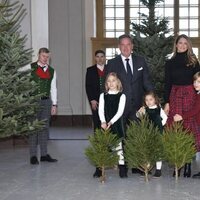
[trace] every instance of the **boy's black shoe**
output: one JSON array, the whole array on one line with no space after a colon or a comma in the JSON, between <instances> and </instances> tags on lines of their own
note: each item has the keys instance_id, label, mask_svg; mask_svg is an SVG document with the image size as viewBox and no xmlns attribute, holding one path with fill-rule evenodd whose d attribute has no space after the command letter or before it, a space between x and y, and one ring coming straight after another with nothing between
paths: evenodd
<instances>
[{"instance_id":1,"label":"boy's black shoe","mask_svg":"<svg viewBox=\"0 0 200 200\"><path fill-rule=\"evenodd\" d=\"M102 170L98 168L96 168L96 170L94 174L93 175L94 178L98 178L102 176Z\"/></svg>"},{"instance_id":2,"label":"boy's black shoe","mask_svg":"<svg viewBox=\"0 0 200 200\"><path fill-rule=\"evenodd\" d=\"M128 176L127 177L128 168L127 170L126 165L118 165L119 169L119 174L120 178L127 178Z\"/></svg>"},{"instance_id":3,"label":"boy's black shoe","mask_svg":"<svg viewBox=\"0 0 200 200\"><path fill-rule=\"evenodd\" d=\"M43 162L43 161L50 162L57 162L57 159L53 159L48 153L46 156L41 156L40 161Z\"/></svg>"},{"instance_id":4,"label":"boy's black shoe","mask_svg":"<svg viewBox=\"0 0 200 200\"><path fill-rule=\"evenodd\" d=\"M156 177L156 178L161 176L161 170L156 170L154 176L152 177Z\"/></svg>"},{"instance_id":5,"label":"boy's black shoe","mask_svg":"<svg viewBox=\"0 0 200 200\"><path fill-rule=\"evenodd\" d=\"M198 172L198 173L193 175L192 178L198 178L199 180L200 176L200 172Z\"/></svg>"},{"instance_id":6,"label":"boy's black shoe","mask_svg":"<svg viewBox=\"0 0 200 200\"><path fill-rule=\"evenodd\" d=\"M39 164L39 162L36 156L32 156L30 159L30 164L34 165Z\"/></svg>"}]
</instances>

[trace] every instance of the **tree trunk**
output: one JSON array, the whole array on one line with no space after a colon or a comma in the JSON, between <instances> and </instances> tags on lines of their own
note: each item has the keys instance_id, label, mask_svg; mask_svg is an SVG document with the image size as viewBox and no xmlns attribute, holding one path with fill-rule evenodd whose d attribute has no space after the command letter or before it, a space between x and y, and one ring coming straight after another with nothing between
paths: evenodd
<instances>
[{"instance_id":1,"label":"tree trunk","mask_svg":"<svg viewBox=\"0 0 200 200\"><path fill-rule=\"evenodd\" d=\"M105 183L106 178L105 173L105 168L106 167L102 166L102 176L100 178L101 183Z\"/></svg>"}]
</instances>

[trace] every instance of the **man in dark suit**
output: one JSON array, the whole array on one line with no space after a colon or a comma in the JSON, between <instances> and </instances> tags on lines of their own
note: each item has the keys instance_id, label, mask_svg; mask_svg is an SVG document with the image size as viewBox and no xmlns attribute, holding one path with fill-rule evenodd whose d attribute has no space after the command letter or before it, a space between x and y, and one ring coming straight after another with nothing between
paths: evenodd
<instances>
[{"instance_id":1,"label":"man in dark suit","mask_svg":"<svg viewBox=\"0 0 200 200\"><path fill-rule=\"evenodd\" d=\"M145 91L149 91L153 90L153 86L150 77L148 68L144 58L140 56L133 55L132 52L134 46L133 43L133 39L128 35L124 34L119 37L119 48L121 52L121 54L114 58L108 61L108 65L106 69L106 75L111 72L115 72L118 76L122 83L123 88L123 92L126 96L126 104L124 114L124 119L125 125L129 124L130 119L131 120L137 120L136 115L136 111L141 107L142 103L143 95Z\"/></svg>"},{"instance_id":2,"label":"man in dark suit","mask_svg":"<svg viewBox=\"0 0 200 200\"><path fill-rule=\"evenodd\" d=\"M127 125L128 125L130 121L137 121L136 113L138 109L142 106L142 101L144 92L153 90L153 86L151 81L148 68L144 58L140 56L133 55L132 52L134 45L131 36L124 34L119 37L119 44L118 44L121 54L114 58L108 61L106 71L106 75L111 72L115 72L118 76L122 83L123 88L123 92L126 96L126 104L123 116L125 130ZM119 169L123 175L122 178L127 176L127 171L126 165L119 167ZM137 169L132 169L132 173L141 173L141 171Z\"/></svg>"},{"instance_id":3,"label":"man in dark suit","mask_svg":"<svg viewBox=\"0 0 200 200\"><path fill-rule=\"evenodd\" d=\"M105 56L105 52L102 50L97 50L95 53L95 58L96 64L92 66L87 68L86 77L86 91L87 95L91 108L92 113L93 123L94 130L98 128L101 128L101 124L98 113L98 107L99 97L102 92L104 92L105 72L105 63L106 59ZM101 175L101 169L100 171L97 167L96 170L93 176L96 177L100 177Z\"/></svg>"}]
</instances>

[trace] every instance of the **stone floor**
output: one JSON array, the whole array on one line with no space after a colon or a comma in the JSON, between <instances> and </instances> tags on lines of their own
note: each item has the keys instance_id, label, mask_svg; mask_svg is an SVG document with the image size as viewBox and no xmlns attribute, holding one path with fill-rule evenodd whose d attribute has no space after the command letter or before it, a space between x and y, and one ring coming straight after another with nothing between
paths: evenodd
<instances>
[{"instance_id":1,"label":"stone floor","mask_svg":"<svg viewBox=\"0 0 200 200\"><path fill-rule=\"evenodd\" d=\"M51 155L59 160L58 163L42 163L37 166L31 166L29 163L28 145L20 145L18 144L14 147L5 145L0 147L0 200L113 200L179 200L200 200L200 179L196 180L191 178L186 178L180 177L179 181L175 182L174 178L171 176L173 169L169 167L165 163L163 170L163 175L160 179L150 178L149 182L145 183L143 178L138 175L134 175L129 172L127 179L120 179L118 176L118 170L107 170L107 181L105 184L101 184L98 180L93 178L94 167L90 164L84 155L84 150L88 145L87 137L92 131L91 129L83 128L52 128L51 130L49 144L49 151ZM197 171L196 163L194 161L193 168L193 172Z\"/></svg>"}]
</instances>

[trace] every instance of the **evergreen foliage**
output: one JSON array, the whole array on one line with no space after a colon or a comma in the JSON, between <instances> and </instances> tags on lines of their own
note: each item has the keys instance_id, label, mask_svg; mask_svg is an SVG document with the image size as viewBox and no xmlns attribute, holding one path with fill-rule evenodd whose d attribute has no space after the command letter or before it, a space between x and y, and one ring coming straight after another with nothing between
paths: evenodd
<instances>
[{"instance_id":1,"label":"evergreen foliage","mask_svg":"<svg viewBox=\"0 0 200 200\"><path fill-rule=\"evenodd\" d=\"M100 168L102 171L102 177L100 178L101 182L104 182L106 178L105 173L106 168L113 167L118 164L119 157L117 154L116 148L118 145L120 141L115 134L113 134L108 130L96 129L95 134L90 136L89 137L90 146L86 148L85 153L88 158L94 166Z\"/></svg>"},{"instance_id":2,"label":"evergreen foliage","mask_svg":"<svg viewBox=\"0 0 200 200\"><path fill-rule=\"evenodd\" d=\"M8 0L1 0L0 3L0 100L0 138L9 137L7 136L15 135L28 134L37 129L41 127L42 123L34 120L37 108L37 101L40 96L33 95L37 88L35 83L30 80L30 71L20 71L19 69L25 65L31 62L32 49L25 49L26 36L21 37L19 28L21 19L25 16L25 10L23 9L23 5L21 5L17 2L10 4Z\"/></svg>"},{"instance_id":3,"label":"evergreen foliage","mask_svg":"<svg viewBox=\"0 0 200 200\"><path fill-rule=\"evenodd\" d=\"M137 168L145 172L145 180L148 181L148 172L152 169L156 162L162 159L163 149L162 143L161 134L157 127L155 128L153 124L146 118L148 117L143 117L140 122L134 122L136 121L131 122L127 130L127 136L125 140L125 159L128 164L129 169L130 168Z\"/></svg>"},{"instance_id":4,"label":"evergreen foliage","mask_svg":"<svg viewBox=\"0 0 200 200\"><path fill-rule=\"evenodd\" d=\"M195 140L193 134L191 133L187 130L183 128L182 123L174 123L171 127L167 127L163 135L163 142L164 154L165 160L169 162L171 165L175 166L176 180L178 180L178 170L182 168L186 163L190 163L195 155L196 151L195 146Z\"/></svg>"},{"instance_id":5,"label":"evergreen foliage","mask_svg":"<svg viewBox=\"0 0 200 200\"><path fill-rule=\"evenodd\" d=\"M140 55L146 58L147 63L149 67L154 86L155 86L155 90L159 97L163 97L164 91L164 65L166 60L166 56L172 52L172 48L174 37L171 35L169 35L170 30L168 27L168 22L167 18L160 16L156 16L155 11L156 5L164 0L141 0L141 3L148 8L150 14L139 13L141 20L140 24L133 22L131 22L133 38L134 40L134 49L135 53Z\"/></svg>"}]
</instances>

